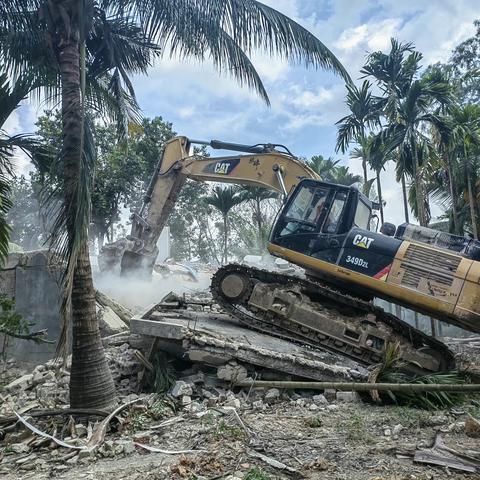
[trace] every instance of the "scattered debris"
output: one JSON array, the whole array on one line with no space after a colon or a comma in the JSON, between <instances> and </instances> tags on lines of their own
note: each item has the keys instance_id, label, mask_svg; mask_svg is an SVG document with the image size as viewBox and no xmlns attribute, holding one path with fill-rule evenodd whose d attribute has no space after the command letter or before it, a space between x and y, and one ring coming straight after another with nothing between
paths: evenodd
<instances>
[{"instance_id":1,"label":"scattered debris","mask_svg":"<svg viewBox=\"0 0 480 480\"><path fill-rule=\"evenodd\" d=\"M467 415L467 417L465 421L465 432L468 436L473 437L475 438L480 437L480 421L476 419L470 415Z\"/></svg>"},{"instance_id":2,"label":"scattered debris","mask_svg":"<svg viewBox=\"0 0 480 480\"><path fill-rule=\"evenodd\" d=\"M415 452L414 461L420 463L426 463L441 466L472 473L480 472L480 460L456 451L446 446L440 434L437 434L433 447L428 449L419 450Z\"/></svg>"}]
</instances>

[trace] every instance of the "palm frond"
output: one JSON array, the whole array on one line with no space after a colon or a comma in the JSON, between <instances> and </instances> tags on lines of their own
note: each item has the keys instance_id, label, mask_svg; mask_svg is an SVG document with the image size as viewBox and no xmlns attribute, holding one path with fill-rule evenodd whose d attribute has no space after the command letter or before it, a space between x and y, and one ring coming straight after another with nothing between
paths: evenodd
<instances>
[{"instance_id":1,"label":"palm frond","mask_svg":"<svg viewBox=\"0 0 480 480\"><path fill-rule=\"evenodd\" d=\"M303 63L307 66L331 70L349 82L350 77L339 61L325 45L307 30L294 21L274 9L254 0L211 0L207 1L173 0L162 0L152 1L132 0L119 3L107 0L104 4L115 14L128 12L139 18L151 41L159 43L163 51L181 58L193 57L200 61L210 58L219 71L227 69L240 84L245 84L253 88L267 101L254 70L248 61L246 55L258 50L298 63Z\"/></svg>"}]
</instances>

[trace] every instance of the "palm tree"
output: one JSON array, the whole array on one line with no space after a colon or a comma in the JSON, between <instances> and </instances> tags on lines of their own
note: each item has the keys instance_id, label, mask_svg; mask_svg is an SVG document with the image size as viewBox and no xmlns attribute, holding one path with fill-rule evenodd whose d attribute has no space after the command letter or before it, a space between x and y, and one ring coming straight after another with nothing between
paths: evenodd
<instances>
[{"instance_id":1,"label":"palm tree","mask_svg":"<svg viewBox=\"0 0 480 480\"><path fill-rule=\"evenodd\" d=\"M461 160L461 170L463 170L467 186L467 193L469 204L471 221L473 234L475 239L479 239L478 219L477 204L476 200L477 194L476 190L477 166L477 159L480 142L480 105L467 104L462 106L451 109L451 119L453 124L451 134L455 146L455 150L458 156ZM455 179L452 171L452 177L449 181L453 184Z\"/></svg>"},{"instance_id":2,"label":"palm tree","mask_svg":"<svg viewBox=\"0 0 480 480\"><path fill-rule=\"evenodd\" d=\"M253 218L257 227L258 239L258 247L260 252L265 247L268 231L265 227L265 221L261 206L264 201L271 199L278 198L278 194L272 190L261 187L258 187L245 185L240 188L239 192L243 202L251 202L253 209Z\"/></svg>"},{"instance_id":3,"label":"palm tree","mask_svg":"<svg viewBox=\"0 0 480 480\"><path fill-rule=\"evenodd\" d=\"M94 293L87 245L90 210L90 189L93 177L94 161L93 138L85 115L86 107L91 106L116 119L124 133L128 117L135 113L134 91L129 76L133 73L145 73L157 55L166 53L184 58L211 59L219 72L228 72L239 82L253 89L268 103L268 95L248 55L257 49L314 67L332 70L348 81L348 75L339 61L319 40L298 24L279 12L255 0L207 0L192 2L173 0L132 0L128 2L84 0L14 0L0 3L0 57L9 73L15 76L27 71L35 74L42 83L47 99L61 98L63 129L60 162L63 174L63 208L55 227L56 236L54 244L67 260L64 312L71 310L73 338L70 402L72 407L107 408L114 403L114 387L102 348L95 312Z\"/></svg>"},{"instance_id":4,"label":"palm tree","mask_svg":"<svg viewBox=\"0 0 480 480\"><path fill-rule=\"evenodd\" d=\"M372 134L363 139L359 146L352 150L351 155L350 153L351 158L360 158L368 164L371 169L375 171L376 175L376 181L378 200L380 207L380 214L382 225L384 222L383 198L382 195L381 179L380 177L382 169L384 169L387 162L393 159L393 155L392 152L388 152L385 144L381 143L376 144L375 140L375 136Z\"/></svg>"},{"instance_id":5,"label":"palm tree","mask_svg":"<svg viewBox=\"0 0 480 480\"><path fill-rule=\"evenodd\" d=\"M334 183L342 185L350 186L356 183L362 184L362 176L353 174L349 170L349 166L341 166L337 167L330 180L333 184Z\"/></svg>"},{"instance_id":6,"label":"palm tree","mask_svg":"<svg viewBox=\"0 0 480 480\"><path fill-rule=\"evenodd\" d=\"M316 172L322 180L326 181L330 181L335 175L335 171L340 160L334 160L330 157L326 159L321 155L316 155L311 157L311 159L306 164Z\"/></svg>"},{"instance_id":7,"label":"palm tree","mask_svg":"<svg viewBox=\"0 0 480 480\"><path fill-rule=\"evenodd\" d=\"M13 174L11 159L15 148L21 149L36 161L40 161L41 156L48 154L40 146L37 141L26 135L9 135L5 132L2 129L7 119L17 107L20 101L35 87L29 76L21 76L14 85L10 85L6 73L0 73L0 265L4 262L9 250L9 239L10 229L7 223L6 218L7 212L12 206L10 198L10 180Z\"/></svg>"},{"instance_id":8,"label":"palm tree","mask_svg":"<svg viewBox=\"0 0 480 480\"><path fill-rule=\"evenodd\" d=\"M429 126L434 128L442 123L440 116L431 112L435 103L441 105L450 105L452 101L451 90L448 84L425 80L414 80L403 98L397 100L395 107L389 107L395 109L395 116L386 115L390 122L377 136L376 141L377 145L382 143L386 144L386 154L398 149L399 157L405 159L409 157L412 161L412 174L416 197L416 204L420 225L424 226L428 225L427 214L425 204L427 197L424 185L421 160L428 158L428 151L433 148L431 138L425 134L424 127Z\"/></svg>"},{"instance_id":9,"label":"palm tree","mask_svg":"<svg viewBox=\"0 0 480 480\"><path fill-rule=\"evenodd\" d=\"M351 141L361 144L364 140L366 136L366 128L372 129L380 125L378 99L371 94L369 81L365 80L360 88L356 87L354 84L347 85L347 92L346 103L351 113L337 121L338 129L336 151L340 150L345 153ZM368 184L367 164L366 160L362 158L363 176L364 185Z\"/></svg>"},{"instance_id":10,"label":"palm tree","mask_svg":"<svg viewBox=\"0 0 480 480\"><path fill-rule=\"evenodd\" d=\"M232 208L240 204L246 200L240 189L235 186L221 187L223 186L216 186L213 190L212 194L204 198L204 202L218 210L222 217L223 223L223 254L222 263L225 264L228 262L228 249L229 227L229 214Z\"/></svg>"},{"instance_id":11,"label":"palm tree","mask_svg":"<svg viewBox=\"0 0 480 480\"><path fill-rule=\"evenodd\" d=\"M366 64L361 70L362 74L373 78L382 93L382 97L375 97L373 102L378 111L378 114L384 116L388 122L396 120L399 101L405 97L420 67L422 56L420 52L414 50L413 43L401 43L392 37L390 51L386 54L380 51L374 52L368 56ZM396 163L397 181L401 181L405 216L405 222L409 222L408 198L405 178L412 171L409 167L411 163L410 159L397 152L396 157Z\"/></svg>"}]
</instances>

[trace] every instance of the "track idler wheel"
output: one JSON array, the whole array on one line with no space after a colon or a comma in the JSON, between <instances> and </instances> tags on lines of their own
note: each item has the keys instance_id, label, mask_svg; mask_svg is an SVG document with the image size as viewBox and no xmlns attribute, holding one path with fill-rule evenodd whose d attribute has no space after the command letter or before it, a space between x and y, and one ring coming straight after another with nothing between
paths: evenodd
<instances>
[{"instance_id":1,"label":"track idler wheel","mask_svg":"<svg viewBox=\"0 0 480 480\"><path fill-rule=\"evenodd\" d=\"M219 286L222 293L231 303L242 303L249 298L252 288L252 283L249 277L239 272L232 272L226 274L220 281Z\"/></svg>"}]
</instances>

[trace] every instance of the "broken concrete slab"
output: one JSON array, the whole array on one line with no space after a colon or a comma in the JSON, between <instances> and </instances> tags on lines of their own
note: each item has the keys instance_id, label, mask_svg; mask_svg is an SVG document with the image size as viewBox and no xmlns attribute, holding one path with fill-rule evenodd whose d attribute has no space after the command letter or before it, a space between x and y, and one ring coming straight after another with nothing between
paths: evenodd
<instances>
[{"instance_id":1,"label":"broken concrete slab","mask_svg":"<svg viewBox=\"0 0 480 480\"><path fill-rule=\"evenodd\" d=\"M234 360L240 363L277 371L300 377L318 380L334 380L357 381L366 379L367 370L353 361L328 352L315 349L244 328L237 319L224 314L170 308L164 312L159 304L148 309L144 314L133 318L130 325L132 334L139 334L159 339L158 346L172 354L196 362L218 366Z\"/></svg>"}]
</instances>

